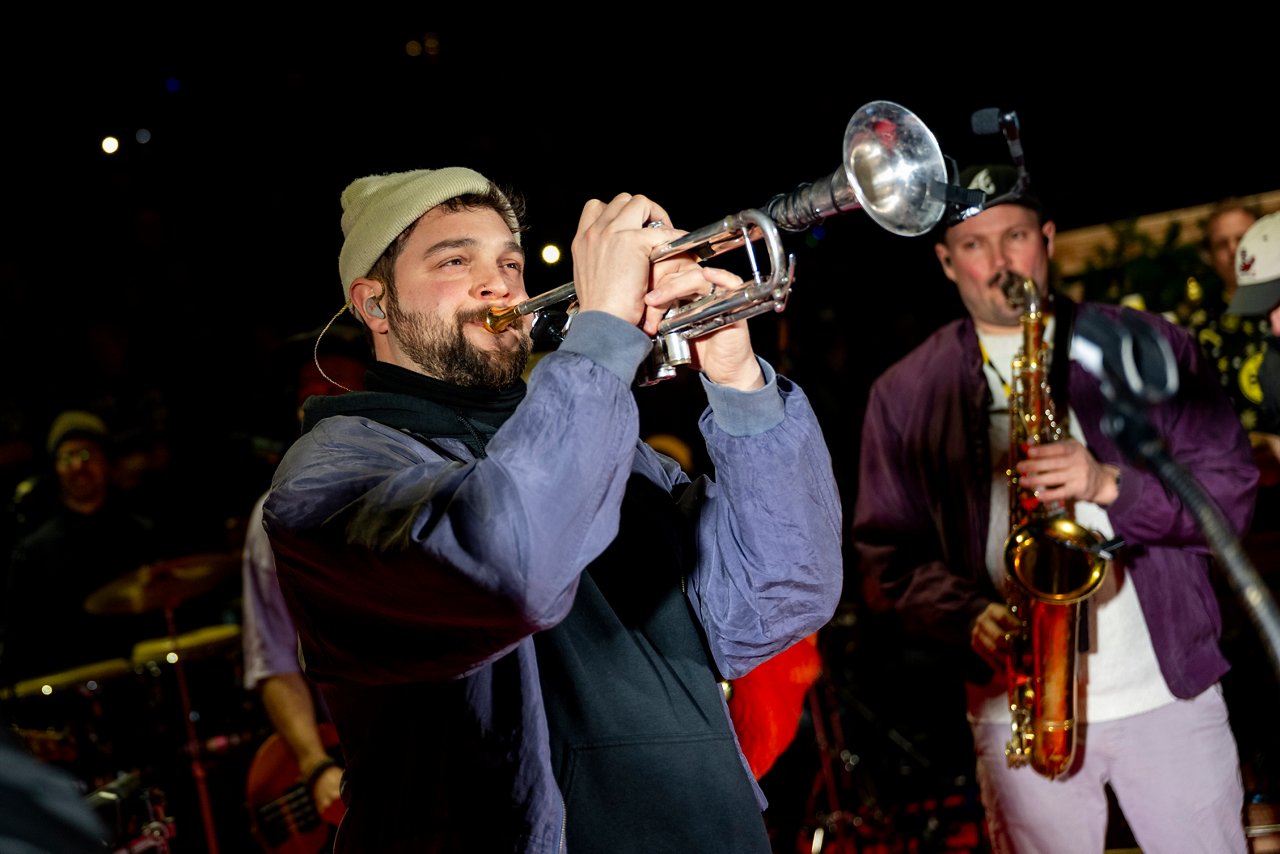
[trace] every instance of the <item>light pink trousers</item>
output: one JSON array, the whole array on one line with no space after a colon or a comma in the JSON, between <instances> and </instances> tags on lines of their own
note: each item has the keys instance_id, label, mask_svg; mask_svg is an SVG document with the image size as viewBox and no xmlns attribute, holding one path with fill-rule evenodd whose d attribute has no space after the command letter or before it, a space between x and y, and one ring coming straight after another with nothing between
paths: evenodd
<instances>
[{"instance_id":1,"label":"light pink trousers","mask_svg":"<svg viewBox=\"0 0 1280 854\"><path fill-rule=\"evenodd\" d=\"M1070 773L1050 781L1028 767L1009 769L1004 751L1012 733L1006 724L979 724L973 726L978 780L993 851L997 854L1102 854L1109 812L1104 785L1109 783L1143 854L1245 854L1247 847L1243 819L1244 795L1236 745L1220 685L1215 685L1192 700L1180 700L1156 710L1118 720L1084 725L1078 732L1075 762Z\"/></svg>"}]
</instances>

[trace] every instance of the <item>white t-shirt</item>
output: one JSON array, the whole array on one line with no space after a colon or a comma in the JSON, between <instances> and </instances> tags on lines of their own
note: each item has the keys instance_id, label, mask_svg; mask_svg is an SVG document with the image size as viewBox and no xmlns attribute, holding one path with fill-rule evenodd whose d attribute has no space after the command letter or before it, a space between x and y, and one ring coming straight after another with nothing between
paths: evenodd
<instances>
[{"instance_id":1,"label":"white t-shirt","mask_svg":"<svg viewBox=\"0 0 1280 854\"><path fill-rule=\"evenodd\" d=\"M1133 583L1128 580L1122 561L1116 559L1109 564L1103 583L1082 604L1082 627L1088 626L1088 651L1078 655L1077 721L1112 720L1151 710L1174 700L1161 674ZM1016 332L1008 335L978 334L989 360L985 370L993 395L990 425L992 468L991 520L987 543L986 559L988 571L998 590L1004 590L1008 579L1003 548L1010 529L1009 509L1010 425L1006 383L1010 378L1013 358L1022 347L1022 335ZM968 686L968 706L970 721L1011 723L1007 685L1002 671L986 686ZM1077 502L1073 509L1074 521L1108 539L1114 534L1105 509L1091 502ZM1068 427L1071 437L1086 445L1073 412L1068 413ZM1046 323L1045 341L1052 341L1052 318Z\"/></svg>"}]
</instances>

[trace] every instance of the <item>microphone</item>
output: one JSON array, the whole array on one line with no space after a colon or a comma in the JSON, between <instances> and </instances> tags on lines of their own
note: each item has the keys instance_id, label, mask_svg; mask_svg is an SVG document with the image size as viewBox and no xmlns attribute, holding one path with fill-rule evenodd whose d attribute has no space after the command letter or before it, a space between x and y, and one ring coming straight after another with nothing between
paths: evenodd
<instances>
[{"instance_id":1,"label":"microphone","mask_svg":"<svg viewBox=\"0 0 1280 854\"><path fill-rule=\"evenodd\" d=\"M1017 116L1013 111L1003 112L998 108L986 108L974 112L971 116L971 124L972 132L976 135L991 135L1002 132L1004 124L1012 124L1016 130L1017 124Z\"/></svg>"},{"instance_id":2,"label":"microphone","mask_svg":"<svg viewBox=\"0 0 1280 854\"><path fill-rule=\"evenodd\" d=\"M1177 393L1179 382L1177 365L1168 341L1150 324L1141 319L1135 311L1127 308L1116 318L1093 312L1082 312L1077 316L1069 356L1101 381L1102 390L1109 399L1115 400L1118 393L1149 404L1162 402Z\"/></svg>"},{"instance_id":3,"label":"microphone","mask_svg":"<svg viewBox=\"0 0 1280 854\"><path fill-rule=\"evenodd\" d=\"M1154 404L1166 400L1178 391L1178 370L1169 342L1150 324L1140 319L1138 311L1126 308L1115 318L1098 313L1081 312L1077 315L1069 356L1100 381L1100 388L1109 404L1099 426L1129 456L1158 466L1165 464L1167 453L1163 441L1143 410L1143 404Z\"/></svg>"},{"instance_id":4,"label":"microphone","mask_svg":"<svg viewBox=\"0 0 1280 854\"><path fill-rule=\"evenodd\" d=\"M1020 180L1025 182L1026 174L1023 149L1020 139L1020 123L1016 112L1012 110L1003 111L999 108L986 108L974 112L971 116L971 130L976 135L992 135L998 133L1004 134L1014 165L1019 169Z\"/></svg>"}]
</instances>

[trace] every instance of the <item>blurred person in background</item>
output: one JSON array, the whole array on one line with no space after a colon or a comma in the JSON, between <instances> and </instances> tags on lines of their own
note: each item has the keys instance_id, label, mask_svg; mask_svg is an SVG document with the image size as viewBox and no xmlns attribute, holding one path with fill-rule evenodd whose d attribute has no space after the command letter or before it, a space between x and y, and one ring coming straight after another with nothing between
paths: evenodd
<instances>
[{"instance_id":1,"label":"blurred person in background","mask_svg":"<svg viewBox=\"0 0 1280 854\"><path fill-rule=\"evenodd\" d=\"M262 521L265 491L254 505L247 522L242 555L244 688L257 695L278 739L261 751L249 773L249 804L254 831L260 840L275 841L302 834L331 849L333 834L346 809L339 796L343 762L327 709L312 683L304 676L298 657L298 635L280 590L274 556ZM283 359L297 363L288 397L295 402L294 423L300 430L307 398L363 389L367 357L361 333L354 337L339 327L330 327L323 353L314 350L318 332L286 341ZM276 805L296 783L302 786L301 798L290 800L288 812ZM307 826L312 817L320 819L311 828Z\"/></svg>"}]
</instances>

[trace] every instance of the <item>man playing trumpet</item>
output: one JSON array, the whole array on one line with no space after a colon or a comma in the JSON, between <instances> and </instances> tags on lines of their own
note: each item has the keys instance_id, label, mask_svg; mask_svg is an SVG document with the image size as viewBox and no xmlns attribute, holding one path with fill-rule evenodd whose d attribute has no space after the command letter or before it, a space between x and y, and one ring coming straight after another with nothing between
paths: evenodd
<instances>
[{"instance_id":1,"label":"man playing trumpet","mask_svg":"<svg viewBox=\"0 0 1280 854\"><path fill-rule=\"evenodd\" d=\"M718 682L739 676L824 625L833 613L841 591L841 508L827 448L804 393L754 354L744 321L729 324L692 343L709 405L699 422L718 476L691 483L678 464L641 442L632 383L666 309L712 290L742 286L737 276L681 257L650 263L650 251L677 235L665 210L649 199L626 194L585 204L572 248L579 311L562 344L521 379L531 347L526 318L495 335L483 327L487 309L524 300L521 199L466 168L365 176L343 191L342 297L368 329L375 358L363 391L309 401L303 435L282 460L265 507L265 519L307 674L321 686L347 759L343 796L348 806L335 851L712 851L769 853L760 793L737 747Z\"/></svg>"}]
</instances>

